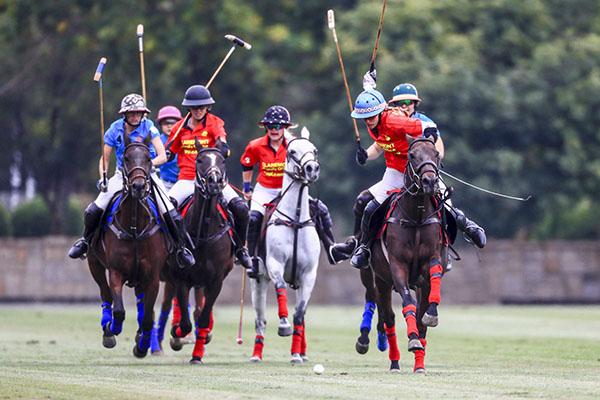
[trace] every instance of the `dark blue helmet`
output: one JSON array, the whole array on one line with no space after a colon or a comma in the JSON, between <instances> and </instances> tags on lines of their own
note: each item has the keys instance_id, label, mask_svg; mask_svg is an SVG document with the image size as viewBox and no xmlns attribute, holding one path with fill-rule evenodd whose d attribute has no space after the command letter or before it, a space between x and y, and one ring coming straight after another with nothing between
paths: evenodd
<instances>
[{"instance_id":1,"label":"dark blue helmet","mask_svg":"<svg viewBox=\"0 0 600 400\"><path fill-rule=\"evenodd\" d=\"M211 95L209 91L205 86L201 85L193 85L186 90L184 98L182 104L184 106L206 106L210 105L215 104L215 102Z\"/></svg>"}]
</instances>

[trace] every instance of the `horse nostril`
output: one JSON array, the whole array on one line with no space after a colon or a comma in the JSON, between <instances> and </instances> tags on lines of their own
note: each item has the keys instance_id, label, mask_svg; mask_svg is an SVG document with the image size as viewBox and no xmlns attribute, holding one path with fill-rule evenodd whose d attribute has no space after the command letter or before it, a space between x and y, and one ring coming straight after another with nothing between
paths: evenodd
<instances>
[{"instance_id":1,"label":"horse nostril","mask_svg":"<svg viewBox=\"0 0 600 400\"><path fill-rule=\"evenodd\" d=\"M310 173L311 173L313 168L309 165L306 167L307 172Z\"/></svg>"}]
</instances>

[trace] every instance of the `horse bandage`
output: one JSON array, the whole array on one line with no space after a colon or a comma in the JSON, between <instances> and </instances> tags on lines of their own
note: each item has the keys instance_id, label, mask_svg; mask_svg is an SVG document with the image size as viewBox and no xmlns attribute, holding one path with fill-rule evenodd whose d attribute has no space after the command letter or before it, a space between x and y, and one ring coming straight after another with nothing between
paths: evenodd
<instances>
[{"instance_id":1,"label":"horse bandage","mask_svg":"<svg viewBox=\"0 0 600 400\"><path fill-rule=\"evenodd\" d=\"M443 273L443 269L441 265L437 259L437 264L431 265L429 270L430 278L430 286L429 303L433 303L440 304L441 300L441 280Z\"/></svg>"}]
</instances>

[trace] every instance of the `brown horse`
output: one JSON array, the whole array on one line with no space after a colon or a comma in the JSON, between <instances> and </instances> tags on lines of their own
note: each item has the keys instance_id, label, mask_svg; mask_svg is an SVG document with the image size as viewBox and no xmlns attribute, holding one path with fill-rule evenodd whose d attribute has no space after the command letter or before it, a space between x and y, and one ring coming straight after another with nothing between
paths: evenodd
<instances>
[{"instance_id":1,"label":"brown horse","mask_svg":"<svg viewBox=\"0 0 600 400\"><path fill-rule=\"evenodd\" d=\"M181 312L180 326L174 326L171 333L174 338L184 338L193 328L187 310L190 287L197 288L194 315L196 326L196 342L190 363L195 364L202 363L204 348L211 330L211 318L213 306L221 290L224 279L233 268L233 244L230 235L231 225L228 219L226 209L220 205L222 191L227 183L224 158L219 150L212 148L203 148L196 139L196 146L198 153L196 160L196 185L192 203L187 212L185 219L188 230L195 244L195 266L189 269L180 269L175 265L170 268L171 275L176 287L177 297Z\"/></svg>"},{"instance_id":2,"label":"brown horse","mask_svg":"<svg viewBox=\"0 0 600 400\"><path fill-rule=\"evenodd\" d=\"M123 157L123 188L119 205L108 224L108 229L95 235L88 256L89 269L100 290L102 301L102 311L103 345L109 349L116 345L116 336L121 332L125 315L122 293L123 284L134 287L138 301L138 321L141 333L136 336L136 343L133 350L135 357L144 357L148 352L153 324L153 310L159 286L159 276L168 256L167 242L158 222L158 213L152 210L156 203L150 200L152 188L151 171L152 164L147 139L144 143L132 142L126 134L124 142L126 146ZM108 269L108 282L106 275Z\"/></svg>"},{"instance_id":3,"label":"brown horse","mask_svg":"<svg viewBox=\"0 0 600 400\"><path fill-rule=\"evenodd\" d=\"M437 306L440 302L442 232L439 214L442 205L434 197L437 188L440 157L436 149L434 140L427 138L408 138L409 142L407 169L405 173L405 188L392 202L390 215L387 220L387 230L385 236L375 243L372 265L377 291L377 307L382 314L389 343L390 370L395 371L399 370L400 353L396 339L395 326L395 317L391 300L392 288L402 296L403 313L407 326L408 350L415 353L414 372L425 372L424 362L427 326L436 326L438 322ZM411 293L411 287L416 293L416 300Z\"/></svg>"}]
</instances>

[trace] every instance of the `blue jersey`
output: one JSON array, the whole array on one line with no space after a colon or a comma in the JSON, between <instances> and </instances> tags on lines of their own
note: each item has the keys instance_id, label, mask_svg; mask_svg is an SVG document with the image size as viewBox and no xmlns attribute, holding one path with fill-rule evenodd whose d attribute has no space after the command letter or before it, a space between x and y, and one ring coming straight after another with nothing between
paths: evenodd
<instances>
[{"instance_id":1,"label":"blue jersey","mask_svg":"<svg viewBox=\"0 0 600 400\"><path fill-rule=\"evenodd\" d=\"M425 122L431 122L435 124L435 122L427 116L424 114L418 112L414 112L410 117L419 119ZM441 133L438 128L438 137L441 137Z\"/></svg>"},{"instance_id":2,"label":"blue jersey","mask_svg":"<svg viewBox=\"0 0 600 400\"><path fill-rule=\"evenodd\" d=\"M122 160L125 149L124 139L125 129L125 122L123 118L118 120L114 121L104 135L104 143L109 146L115 149L117 164L117 168L120 169L124 166ZM145 118L141 122L139 126L132 131L129 136L131 141L143 142L146 137L150 136L151 140L160 136L158 129L154 126L153 122ZM150 146L150 154L151 158L156 157L156 152L152 146Z\"/></svg>"},{"instance_id":3,"label":"blue jersey","mask_svg":"<svg viewBox=\"0 0 600 400\"><path fill-rule=\"evenodd\" d=\"M172 161L167 162L163 164L159 167L160 173L160 178L165 181L173 183L177 181L179 173L179 168L177 164L177 155ZM168 135L161 133L160 137L164 145L168 139Z\"/></svg>"}]
</instances>

